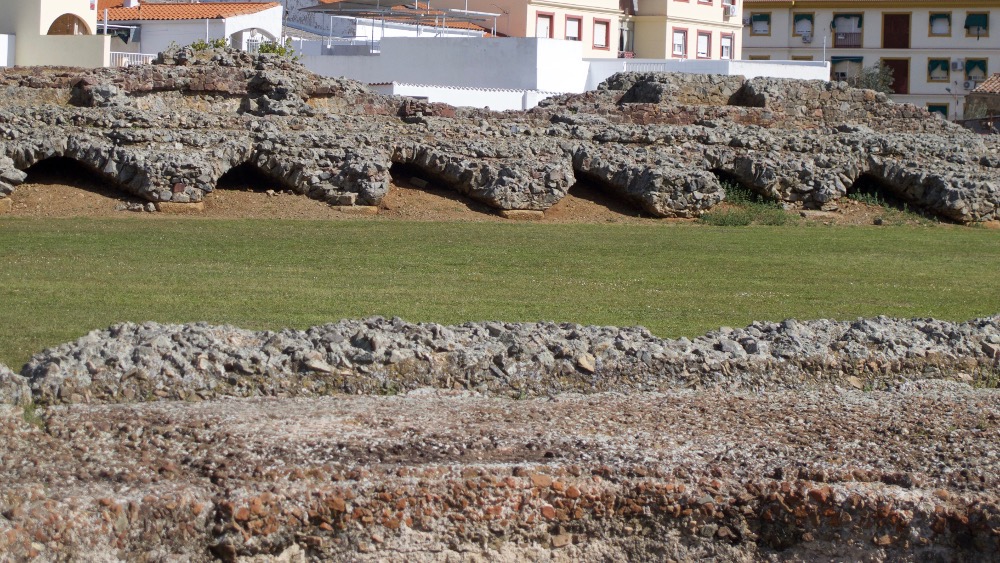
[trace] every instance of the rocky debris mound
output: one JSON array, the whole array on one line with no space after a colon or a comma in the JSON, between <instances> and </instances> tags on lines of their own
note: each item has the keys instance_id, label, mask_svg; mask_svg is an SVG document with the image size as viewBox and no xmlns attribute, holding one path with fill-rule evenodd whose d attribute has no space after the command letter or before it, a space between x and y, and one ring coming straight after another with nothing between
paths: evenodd
<instances>
[{"instance_id":1,"label":"rocky debris mound","mask_svg":"<svg viewBox=\"0 0 1000 563\"><path fill-rule=\"evenodd\" d=\"M250 164L285 189L336 205L379 205L389 189L392 165L414 168L420 175L497 209L545 211L564 197L575 181L586 180L657 217L698 217L726 198L722 177L789 206L835 210L838 201L863 184L878 185L889 195L912 206L961 223L996 219L1000 210L1000 161L996 140L977 136L911 105L891 103L885 96L839 83L667 73L623 73L612 76L595 92L551 98L532 111L495 113L381 96L350 80L318 77L287 57L184 49L161 54L156 64L87 71L0 69L0 84L8 95L0 100L0 197L6 197L23 179L23 171L42 160L58 156L76 160L110 183L149 202L189 203L203 201L229 169ZM26 112L23 100L35 101Z\"/></svg>"},{"instance_id":2,"label":"rocky debris mound","mask_svg":"<svg viewBox=\"0 0 1000 563\"><path fill-rule=\"evenodd\" d=\"M0 404L5 404L17 406L26 405L32 403L32 395L30 387L26 378L13 372L6 366L0 363Z\"/></svg>"},{"instance_id":3,"label":"rocky debris mound","mask_svg":"<svg viewBox=\"0 0 1000 563\"><path fill-rule=\"evenodd\" d=\"M318 326L305 331L254 332L229 326L137 324L123 323L35 355L22 370L40 404L128 402L164 399L203 400L224 396L311 396L335 393L393 393L425 387L456 388L509 397L541 396L562 392L632 392L705 387L757 391L831 384L856 388L897 385L909 379L956 378L970 382L995 376L1000 368L1000 316L958 323L926 319L904 320L881 317L850 322L822 320L804 322L756 323L741 329L723 329L695 339L663 340L640 328L601 327L548 323L468 323L457 326L412 323L377 317Z\"/></svg>"}]
</instances>

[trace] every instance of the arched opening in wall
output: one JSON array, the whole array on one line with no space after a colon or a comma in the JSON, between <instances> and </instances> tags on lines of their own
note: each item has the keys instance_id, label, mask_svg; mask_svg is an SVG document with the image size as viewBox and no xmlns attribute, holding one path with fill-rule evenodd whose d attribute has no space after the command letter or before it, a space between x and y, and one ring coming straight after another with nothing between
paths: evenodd
<instances>
[{"instance_id":1,"label":"arched opening in wall","mask_svg":"<svg viewBox=\"0 0 1000 563\"><path fill-rule=\"evenodd\" d=\"M895 222L918 221L922 219L944 220L951 221L939 216L923 207L914 203L899 195L891 186L875 175L865 173L860 175L848 189L846 198L841 201L841 207L846 207L860 215L871 216L872 220L879 223L886 221Z\"/></svg>"},{"instance_id":2,"label":"arched opening in wall","mask_svg":"<svg viewBox=\"0 0 1000 563\"><path fill-rule=\"evenodd\" d=\"M24 183L16 188L11 197L15 213L36 216L80 216L113 214L119 211L130 209L139 210L149 202L125 192L101 176L91 168L71 158L53 157L38 162L26 170L27 177Z\"/></svg>"},{"instance_id":3,"label":"arched opening in wall","mask_svg":"<svg viewBox=\"0 0 1000 563\"><path fill-rule=\"evenodd\" d=\"M566 196L546 211L546 217L559 220L588 222L592 221L605 222L614 222L630 218L658 219L621 196L602 187L597 183L587 179L580 179L569 188Z\"/></svg>"},{"instance_id":4,"label":"arched opening in wall","mask_svg":"<svg viewBox=\"0 0 1000 563\"><path fill-rule=\"evenodd\" d=\"M418 167L403 163L393 163L390 168L392 187L383 199L380 206L383 213L411 218L430 218L447 220L452 219L475 218L482 214L495 214L496 210L486 204L463 195L432 177Z\"/></svg>"},{"instance_id":5,"label":"arched opening in wall","mask_svg":"<svg viewBox=\"0 0 1000 563\"><path fill-rule=\"evenodd\" d=\"M785 210L782 202L772 197L759 193L730 172L720 169L715 169L711 172L716 175L726 195L725 200L711 209L701 217L701 221L708 224L719 226L744 226L753 224L766 225L783 225L793 221L795 217Z\"/></svg>"},{"instance_id":6,"label":"arched opening in wall","mask_svg":"<svg viewBox=\"0 0 1000 563\"><path fill-rule=\"evenodd\" d=\"M228 190L259 193L280 192L287 189L281 182L263 173L260 168L248 161L232 168L221 176L216 184L216 190Z\"/></svg>"},{"instance_id":7,"label":"arched opening in wall","mask_svg":"<svg viewBox=\"0 0 1000 563\"><path fill-rule=\"evenodd\" d=\"M718 179L727 195L725 201L729 204L738 206L754 204L781 207L781 202L774 198L757 192L748 185L740 180L737 176L723 169L713 169L711 171Z\"/></svg>"},{"instance_id":8,"label":"arched opening in wall","mask_svg":"<svg viewBox=\"0 0 1000 563\"><path fill-rule=\"evenodd\" d=\"M53 21L46 35L91 35L91 31L88 25L82 19L75 15L67 13L60 16Z\"/></svg>"}]
</instances>

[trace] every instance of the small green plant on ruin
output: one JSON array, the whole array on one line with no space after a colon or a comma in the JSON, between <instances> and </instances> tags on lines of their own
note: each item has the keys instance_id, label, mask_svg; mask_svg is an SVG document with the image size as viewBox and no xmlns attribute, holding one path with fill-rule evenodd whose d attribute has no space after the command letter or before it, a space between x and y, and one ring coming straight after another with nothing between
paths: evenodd
<instances>
[{"instance_id":1,"label":"small green plant on ruin","mask_svg":"<svg viewBox=\"0 0 1000 563\"><path fill-rule=\"evenodd\" d=\"M879 224L888 225L901 225L909 223L915 223L926 225L939 222L936 218L927 216L911 208L908 203L896 200L883 194L874 182L868 182L859 184L856 190L847 194L847 199L873 207L882 207Z\"/></svg>"},{"instance_id":2,"label":"small green plant on ruin","mask_svg":"<svg viewBox=\"0 0 1000 563\"><path fill-rule=\"evenodd\" d=\"M228 45L228 40L221 38L219 39L212 39L207 41L205 40L199 39L191 43L189 46L193 51L199 52L211 50L225 49Z\"/></svg>"},{"instance_id":3,"label":"small green plant on ruin","mask_svg":"<svg viewBox=\"0 0 1000 563\"><path fill-rule=\"evenodd\" d=\"M295 54L294 50L291 46L291 39L289 38L282 43L277 42L277 41L261 43L258 49L258 53L263 54L274 54L283 57L289 58L293 60L298 60L299 56Z\"/></svg>"},{"instance_id":4,"label":"small green plant on ruin","mask_svg":"<svg viewBox=\"0 0 1000 563\"><path fill-rule=\"evenodd\" d=\"M726 200L732 207L728 209L708 212L700 218L701 222L712 226L747 226L752 224L777 226L789 224L795 221L794 216L785 211L780 203L766 198L734 182L723 181L722 185L726 193Z\"/></svg>"},{"instance_id":5,"label":"small green plant on ruin","mask_svg":"<svg viewBox=\"0 0 1000 563\"><path fill-rule=\"evenodd\" d=\"M45 431L46 427L45 421L38 412L36 403L29 403L23 407L22 417L24 421L31 425L36 427L41 430Z\"/></svg>"},{"instance_id":6,"label":"small green plant on ruin","mask_svg":"<svg viewBox=\"0 0 1000 563\"><path fill-rule=\"evenodd\" d=\"M996 389L1000 388L1000 362L991 366L981 366L976 368L972 374L973 380L972 387L982 389Z\"/></svg>"}]
</instances>

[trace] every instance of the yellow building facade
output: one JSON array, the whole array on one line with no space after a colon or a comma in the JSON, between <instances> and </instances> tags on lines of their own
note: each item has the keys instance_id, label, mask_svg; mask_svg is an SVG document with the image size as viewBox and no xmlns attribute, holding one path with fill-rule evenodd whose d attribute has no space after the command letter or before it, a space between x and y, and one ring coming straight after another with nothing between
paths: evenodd
<instances>
[{"instance_id":1,"label":"yellow building facade","mask_svg":"<svg viewBox=\"0 0 1000 563\"><path fill-rule=\"evenodd\" d=\"M1000 0L745 0L743 19L744 56L749 59L794 60L827 60L831 62L831 79L842 80L857 76L862 68L881 63L893 70L893 100L920 105L952 119L964 118L964 97L1000 67Z\"/></svg>"}]
</instances>

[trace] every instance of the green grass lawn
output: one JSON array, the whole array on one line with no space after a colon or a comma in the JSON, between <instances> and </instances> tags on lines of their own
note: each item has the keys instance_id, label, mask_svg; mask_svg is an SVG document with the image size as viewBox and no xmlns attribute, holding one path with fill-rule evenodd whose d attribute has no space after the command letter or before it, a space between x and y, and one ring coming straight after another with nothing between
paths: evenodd
<instances>
[{"instance_id":1,"label":"green grass lawn","mask_svg":"<svg viewBox=\"0 0 1000 563\"><path fill-rule=\"evenodd\" d=\"M458 323L470 320L567 321L590 324L643 325L664 337L692 336L723 325L742 326L754 320L830 317L844 319L882 314L959 320L1000 313L1000 231L954 227L842 227L800 226L727 228L688 224L647 226L498 223L409 223L382 221L228 221L177 218L77 219L41 220L0 218L0 361L18 369L33 353L119 321L136 321L229 323L248 328L306 327L348 317L399 316L411 321Z\"/></svg>"}]
</instances>

